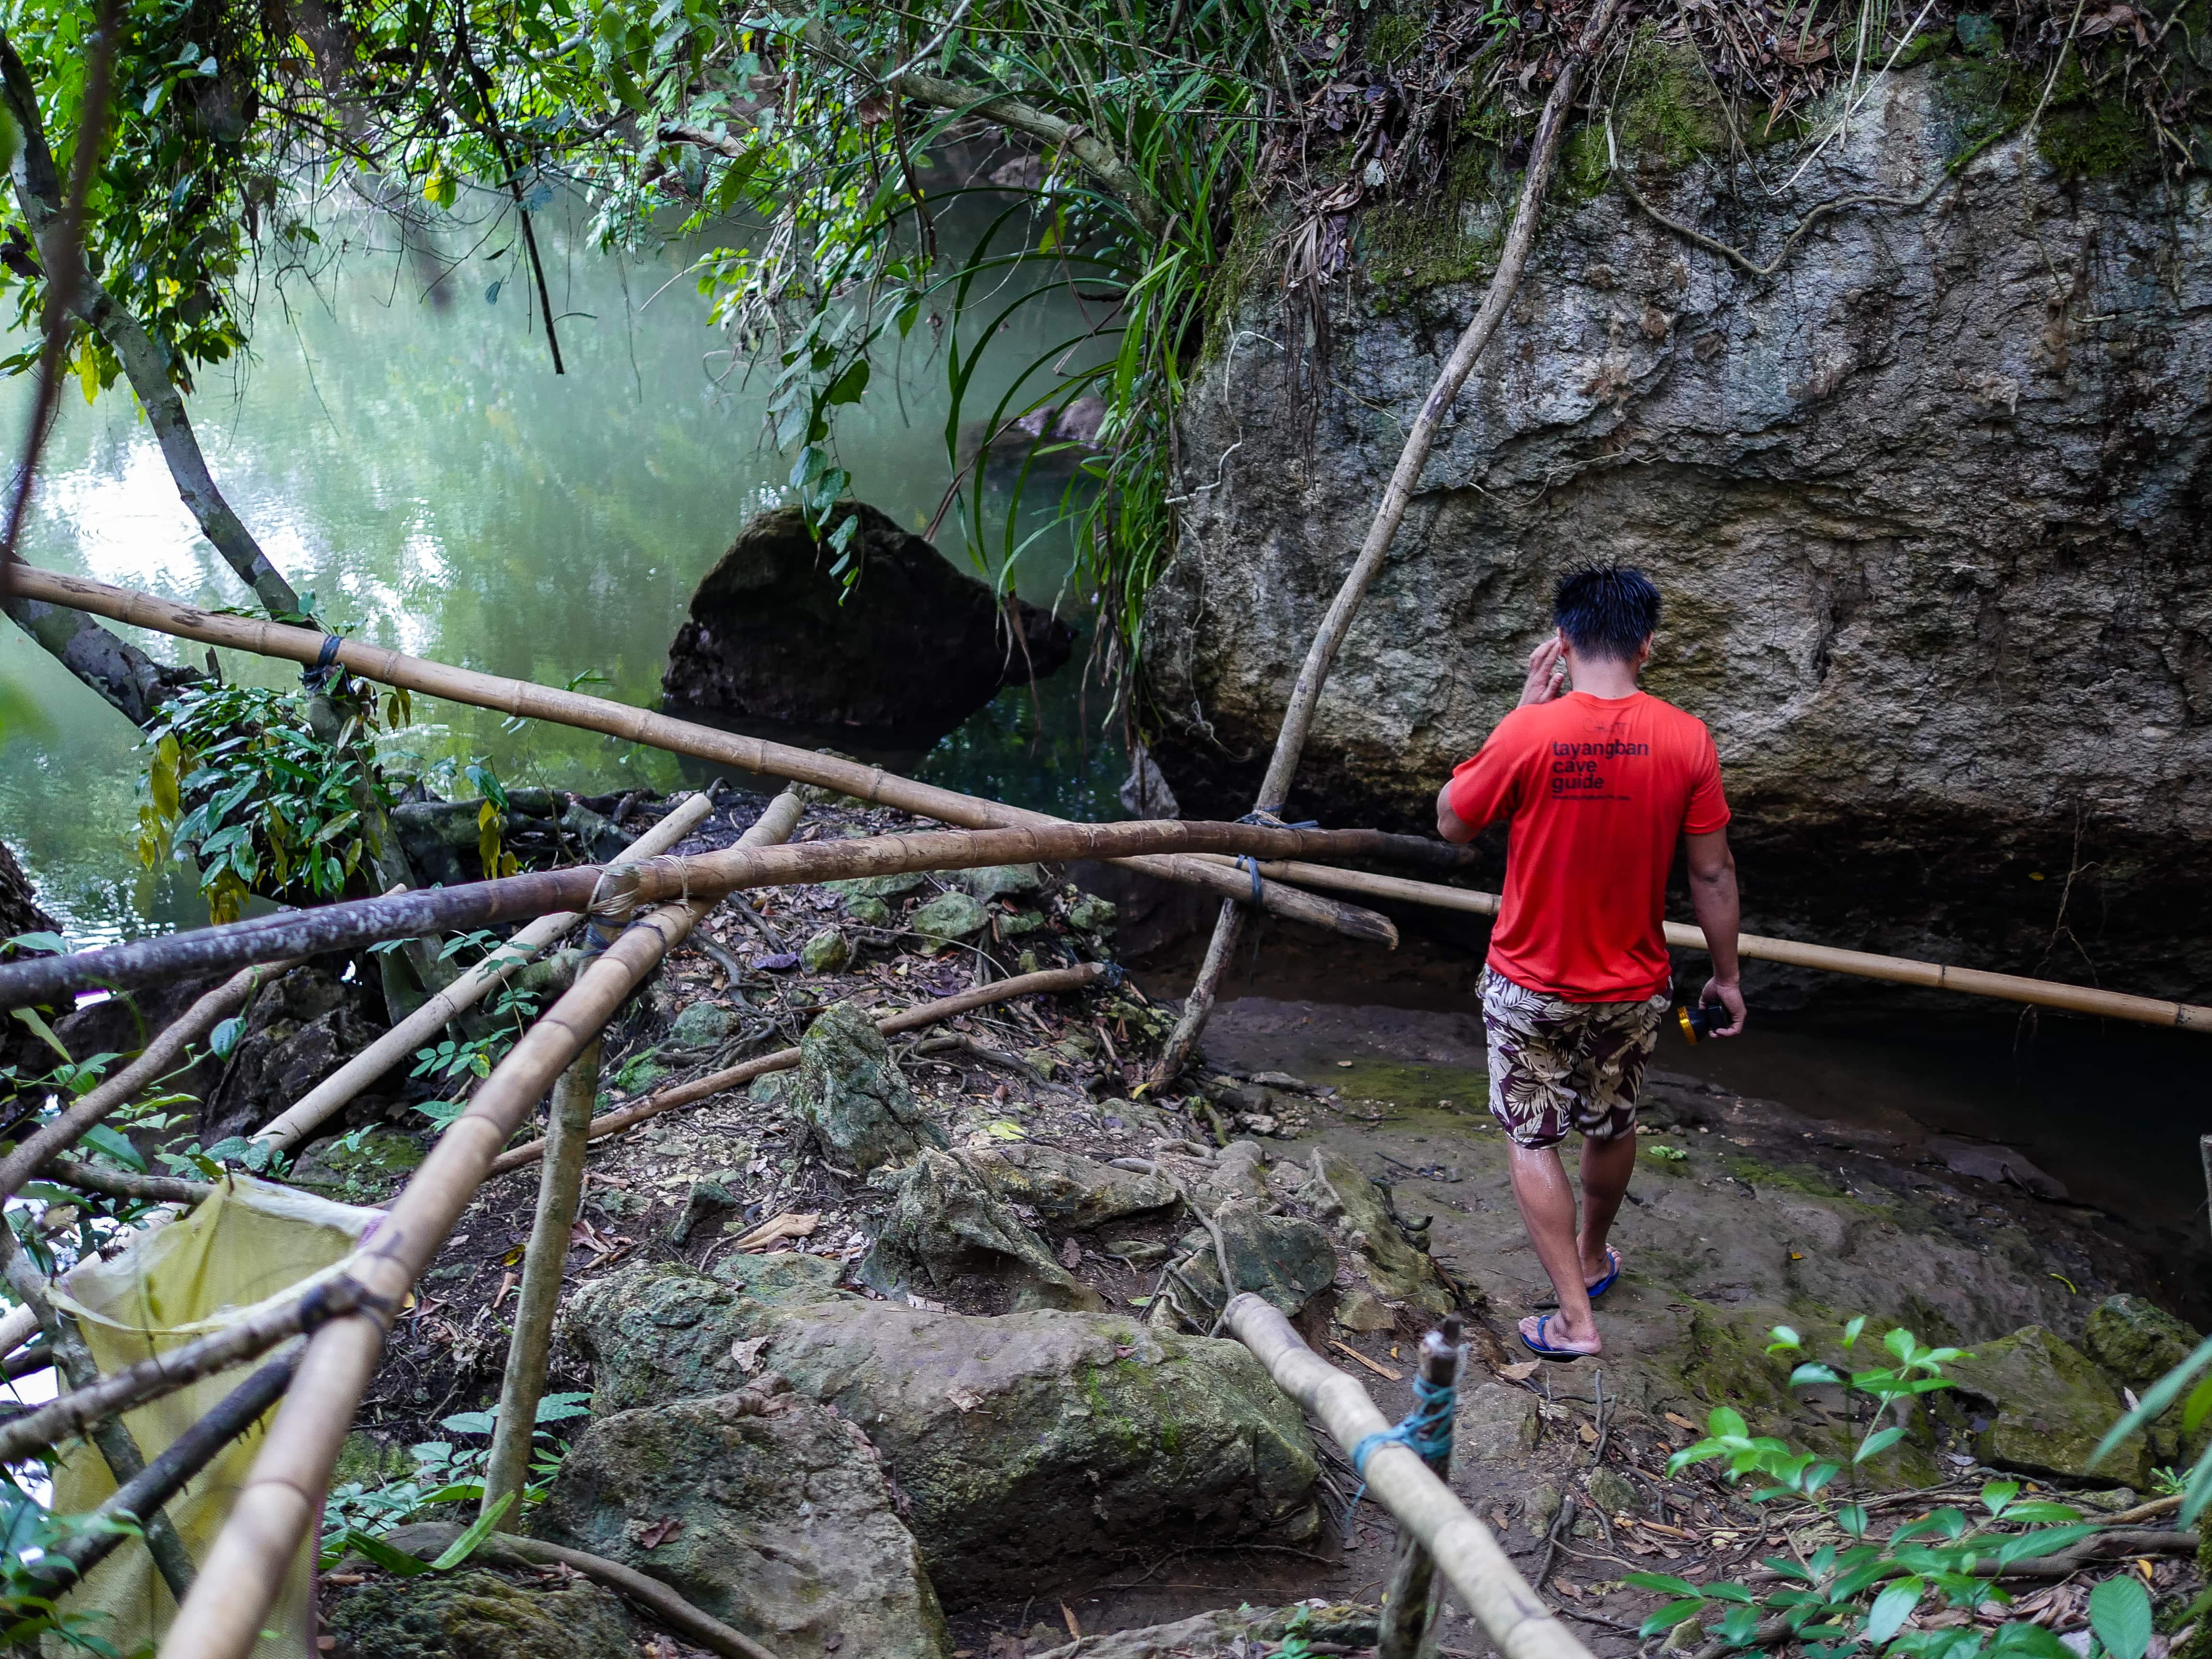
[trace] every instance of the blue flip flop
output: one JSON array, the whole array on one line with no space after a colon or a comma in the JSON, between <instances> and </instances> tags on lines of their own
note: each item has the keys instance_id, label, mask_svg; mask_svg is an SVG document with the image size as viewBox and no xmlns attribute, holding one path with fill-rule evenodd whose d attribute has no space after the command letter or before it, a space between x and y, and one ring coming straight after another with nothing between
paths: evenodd
<instances>
[{"instance_id":1,"label":"blue flip flop","mask_svg":"<svg viewBox=\"0 0 2212 1659\"><path fill-rule=\"evenodd\" d=\"M1615 1283L1622 1270L1622 1261L1617 1250L1608 1244L1606 1254L1611 1265L1610 1270L1597 1284L1587 1287L1586 1295L1593 1301L1600 1297Z\"/></svg>"},{"instance_id":2,"label":"blue flip flop","mask_svg":"<svg viewBox=\"0 0 2212 1659\"><path fill-rule=\"evenodd\" d=\"M1551 1315L1539 1315L1537 1340L1533 1340L1524 1333L1520 1334L1522 1343L1533 1353L1540 1358L1563 1363L1571 1363L1588 1356L1578 1351L1556 1349L1545 1345L1541 1340L1545 1337Z\"/></svg>"}]
</instances>

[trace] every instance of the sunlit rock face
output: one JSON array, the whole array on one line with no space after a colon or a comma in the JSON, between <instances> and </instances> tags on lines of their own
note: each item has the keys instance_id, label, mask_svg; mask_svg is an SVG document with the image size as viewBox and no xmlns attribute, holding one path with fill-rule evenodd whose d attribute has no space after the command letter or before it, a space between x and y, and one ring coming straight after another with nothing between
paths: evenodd
<instances>
[{"instance_id":1,"label":"sunlit rock face","mask_svg":"<svg viewBox=\"0 0 2212 1659\"><path fill-rule=\"evenodd\" d=\"M1726 769L1750 929L2204 1000L2212 977L2212 268L2208 181L2062 180L2015 140L1986 149L1920 206L1857 207L1820 220L1774 276L1760 278L1657 226L1614 187L1555 194L1522 289L1443 432L1389 559L1336 662L1291 804L1293 817L1424 828L1437 786L1513 704L1558 573L1593 556L1637 562L1658 581L1668 611L1645 684L1710 724ZM1317 409L1292 404L1273 300L1248 298L1215 342L1184 414L1185 533L1151 601L1146 647L1158 759L1191 816L1246 810L1306 645L1368 526L1408 428L1487 276L1424 290L1368 261L1343 301ZM1639 175L1652 206L1767 264L1807 207L1844 194L1919 197L1960 148L1942 81L1923 70L1889 77L1781 207L1720 163ZM1757 179L1786 180L1802 156L1764 151ZM1491 203L1446 233L1479 234Z\"/></svg>"},{"instance_id":2,"label":"sunlit rock face","mask_svg":"<svg viewBox=\"0 0 2212 1659\"><path fill-rule=\"evenodd\" d=\"M723 722L799 742L927 744L954 727L1006 686L1051 673L1066 660L1073 639L1070 628L1026 601L1000 598L877 509L855 502L836 510L832 532L849 515L858 520L842 569L837 550L815 541L795 507L766 511L750 520L693 594L690 617L672 644L663 691L669 713Z\"/></svg>"}]
</instances>

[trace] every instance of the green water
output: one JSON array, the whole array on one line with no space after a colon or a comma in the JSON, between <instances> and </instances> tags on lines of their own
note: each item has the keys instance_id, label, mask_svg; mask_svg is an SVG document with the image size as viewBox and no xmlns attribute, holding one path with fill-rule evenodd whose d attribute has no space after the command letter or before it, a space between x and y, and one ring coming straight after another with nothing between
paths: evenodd
<instances>
[{"instance_id":1,"label":"green water","mask_svg":"<svg viewBox=\"0 0 2212 1659\"><path fill-rule=\"evenodd\" d=\"M609 683L587 688L631 704L657 705L666 651L696 584L751 513L783 501L791 459L774 450L762 424L776 359L735 360L684 268L705 242L629 260L591 251L575 232L580 214L541 225L568 373L556 378L520 281L485 300L507 262L463 257L434 297L380 220L335 216L320 227L336 260L318 277L262 282L249 362L201 374L191 412L217 480L276 565L331 623L417 655L557 685L589 672ZM140 871L134 857L137 731L1 620L0 673L44 714L43 729L9 728L0 748L0 826L76 939L97 939L204 922L189 883ZM208 605L250 602L180 505L151 434L121 384L90 406L70 387L39 481L23 550L30 562ZM1080 696L1078 660L1030 696L1012 690L914 765L933 780L1083 817L1111 816L1122 763L1096 736L1103 698ZM854 493L919 531L938 513L952 475L944 434L949 400L927 318L837 430ZM495 714L421 701L404 744L427 759L490 757L507 781L592 792L690 781L672 757L555 726L507 730ZM993 401L1012 372L1070 332L1070 314L1043 302L1019 310L978 378ZM1023 554L1015 586L1081 623L1065 588L1069 544L1054 532ZM0 386L0 443L18 443L29 386ZM227 676L277 684L289 668L223 653ZM158 659L179 660L179 641L133 634ZM969 558L951 519L937 544L963 566Z\"/></svg>"}]
</instances>

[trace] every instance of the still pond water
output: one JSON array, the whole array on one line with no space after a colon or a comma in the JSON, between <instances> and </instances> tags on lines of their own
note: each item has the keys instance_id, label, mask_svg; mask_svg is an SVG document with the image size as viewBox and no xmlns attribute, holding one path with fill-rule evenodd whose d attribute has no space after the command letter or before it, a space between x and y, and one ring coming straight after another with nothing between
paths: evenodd
<instances>
[{"instance_id":1,"label":"still pond water","mask_svg":"<svg viewBox=\"0 0 2212 1659\"><path fill-rule=\"evenodd\" d=\"M556 378L520 281L486 300L503 262L463 258L434 296L383 221L340 215L322 224L326 246L343 252L322 276L264 284L257 300L252 360L202 374L191 410L217 480L275 562L331 623L417 655L556 685L593 673L610 683L588 688L631 704L657 705L666 652L696 585L750 514L784 501L790 465L763 433L775 357L747 376L685 270L703 242L629 260L590 250L573 216L542 229L568 373ZM43 729L9 731L0 748L0 825L79 943L205 922L190 882L137 867L134 790L143 763L134 728L2 621L0 675L44 712ZM152 435L121 383L89 407L70 388L39 483L24 549L29 562L207 605L248 599L182 507ZM1103 697L1080 687L1078 659L1030 696L1011 690L910 767L937 782L1079 815L1111 817L1125 762L1097 736ZM945 369L925 321L837 432L854 492L919 532L939 513L954 469L946 453ZM419 726L404 741L427 759L490 757L505 780L589 792L690 782L676 758L552 726L505 730L495 714L418 700ZM978 378L993 402L1012 371L1068 334L1072 319L1048 301L1019 309ZM1057 531L1030 545L1016 568L1018 591L1082 623L1065 586L1069 542ZM12 450L28 405L27 381L0 385L0 433ZM224 652L225 675L276 685L289 667ZM949 516L937 544L964 563L962 532ZM161 660L179 660L182 641L137 635Z\"/></svg>"}]
</instances>

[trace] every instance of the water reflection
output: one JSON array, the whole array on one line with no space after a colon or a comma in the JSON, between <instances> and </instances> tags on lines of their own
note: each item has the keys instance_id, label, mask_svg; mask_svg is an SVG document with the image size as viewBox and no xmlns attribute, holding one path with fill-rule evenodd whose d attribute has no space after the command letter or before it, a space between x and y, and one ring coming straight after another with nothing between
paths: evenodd
<instances>
[{"instance_id":1,"label":"water reflection","mask_svg":"<svg viewBox=\"0 0 2212 1659\"><path fill-rule=\"evenodd\" d=\"M191 407L221 484L281 569L331 617L380 643L494 672L558 684L594 673L601 695L656 704L666 648L693 587L753 510L781 501L790 460L766 446L761 421L773 373L734 370L684 266L703 243L636 262L591 252L576 234L583 214L572 204L567 223L541 222L568 374L555 378L522 283L486 297L501 264L464 260L434 306L380 222L337 215L321 230L343 253L326 276L264 289L250 362L204 374ZM46 711L49 728L0 747L0 824L76 937L108 937L204 921L189 881L146 879L134 861L136 732L18 634L1 623L0 670ZM88 408L71 396L51 443L24 548L31 561L210 605L241 603L240 586L198 533L125 386ZM919 763L933 779L1065 811L1110 814L1119 767L1076 726L1083 699L1073 666L1030 694L1015 688ZM937 514L951 475L943 441L948 400L926 321L837 434L855 494L919 531ZM510 781L592 791L680 781L675 758L557 727L505 728L496 714L443 704L417 704L426 719L406 739L423 758L490 757ZM1018 309L977 380L987 409L1012 371L1072 331L1070 308L1051 301ZM1057 532L1031 544L1016 575L1023 596L1067 613L1068 541ZM224 653L226 675L276 684L289 669ZM29 388L21 380L0 389L0 433L17 432ZM178 660L179 642L144 636L156 656Z\"/></svg>"}]
</instances>

